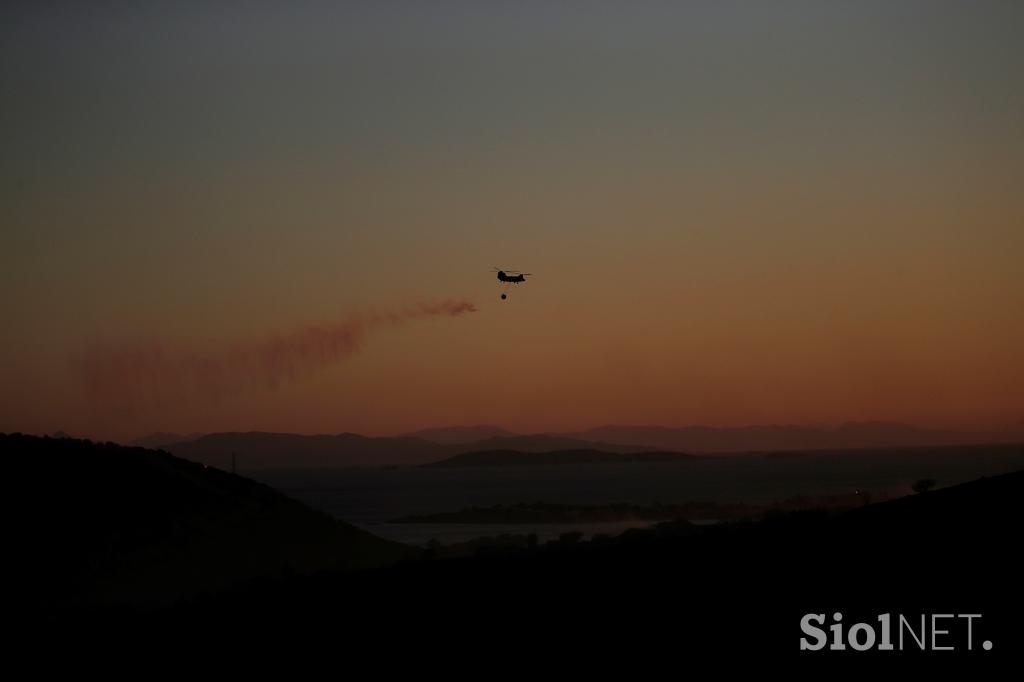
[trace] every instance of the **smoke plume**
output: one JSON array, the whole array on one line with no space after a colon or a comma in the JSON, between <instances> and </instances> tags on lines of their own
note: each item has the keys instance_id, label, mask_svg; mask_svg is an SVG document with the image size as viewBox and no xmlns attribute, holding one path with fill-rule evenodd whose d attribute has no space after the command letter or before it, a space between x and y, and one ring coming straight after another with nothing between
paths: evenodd
<instances>
[{"instance_id":1,"label":"smoke plume","mask_svg":"<svg viewBox=\"0 0 1024 682\"><path fill-rule=\"evenodd\" d=\"M275 388L310 375L325 367L341 362L361 350L369 333L378 328L399 325L412 320L435 317L453 317L477 311L474 303L462 300L446 300L434 303L421 303L397 311L353 315L338 321L307 326L256 340L201 349L176 348L153 342L93 348L73 359L73 365L91 399L102 405L128 407L133 411L177 400L207 399L212 400L240 392Z\"/></svg>"}]
</instances>

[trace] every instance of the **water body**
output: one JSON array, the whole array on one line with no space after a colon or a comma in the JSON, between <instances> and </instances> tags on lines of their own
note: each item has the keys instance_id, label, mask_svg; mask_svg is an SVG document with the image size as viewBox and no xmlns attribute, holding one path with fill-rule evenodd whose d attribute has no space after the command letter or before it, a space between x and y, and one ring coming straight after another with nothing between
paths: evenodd
<instances>
[{"instance_id":1,"label":"water body","mask_svg":"<svg viewBox=\"0 0 1024 682\"><path fill-rule=\"evenodd\" d=\"M496 537L502 535L526 535L535 534L541 544L556 539L562 534L577 531L583 533L584 538L589 539L596 535L616 536L629 529L648 527L653 522L637 521L564 524L560 523L534 524L495 524L449 523L358 524L361 528L384 538L424 548L434 539L445 544L464 542L484 537Z\"/></svg>"},{"instance_id":2,"label":"water body","mask_svg":"<svg viewBox=\"0 0 1024 682\"><path fill-rule=\"evenodd\" d=\"M615 534L645 522L550 524L393 524L387 522L403 516L456 511L465 508L540 502L575 505L680 503L694 501L767 503L799 495L838 495L866 489L878 497L908 494L910 484L921 478L935 478L941 487L1024 468L1024 446L978 446L949 451L905 450L848 451L787 456L737 455L678 463L659 463L447 468L408 467L365 469L243 471L239 472L264 482L309 505L386 538L421 545L435 537L444 544L503 533L536 533L542 541L576 529L588 535L602 533Z\"/></svg>"}]
</instances>

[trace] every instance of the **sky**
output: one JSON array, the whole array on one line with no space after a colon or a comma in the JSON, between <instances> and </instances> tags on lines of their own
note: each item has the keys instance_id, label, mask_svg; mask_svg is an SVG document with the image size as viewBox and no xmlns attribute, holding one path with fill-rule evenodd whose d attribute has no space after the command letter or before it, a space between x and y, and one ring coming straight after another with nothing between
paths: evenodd
<instances>
[{"instance_id":1,"label":"sky","mask_svg":"<svg viewBox=\"0 0 1024 682\"><path fill-rule=\"evenodd\" d=\"M825 424L878 419L969 430L1024 423L1024 7L1014 2L314 2L6 2L0 8L0 430L124 439L151 432L274 431L384 435L432 426L489 423L524 432L572 430L603 424ZM502 302L492 266L533 273ZM267 369L282 350L300 369Z\"/></svg>"}]
</instances>

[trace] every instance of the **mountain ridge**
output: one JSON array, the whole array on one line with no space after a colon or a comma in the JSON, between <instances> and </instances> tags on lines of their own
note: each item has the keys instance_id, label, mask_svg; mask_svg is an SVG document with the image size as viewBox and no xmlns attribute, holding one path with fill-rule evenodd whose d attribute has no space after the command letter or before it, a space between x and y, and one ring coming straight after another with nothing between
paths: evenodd
<instances>
[{"instance_id":1,"label":"mountain ridge","mask_svg":"<svg viewBox=\"0 0 1024 682\"><path fill-rule=\"evenodd\" d=\"M494 425L474 425L470 426L437 427L421 429L416 431L400 434L399 437L414 437L444 445L455 445L485 440L491 438L511 437L521 435Z\"/></svg>"},{"instance_id":2,"label":"mountain ridge","mask_svg":"<svg viewBox=\"0 0 1024 682\"><path fill-rule=\"evenodd\" d=\"M774 424L733 427L685 426L681 427L608 425L562 435L591 440L609 439L629 442L660 449L694 452L733 452L775 450L827 449L849 449L871 447L917 446L964 444L985 439L979 434L923 428L897 422L866 421L862 422L847 422L836 427L822 427Z\"/></svg>"},{"instance_id":3,"label":"mountain ridge","mask_svg":"<svg viewBox=\"0 0 1024 682\"><path fill-rule=\"evenodd\" d=\"M329 468L422 465L470 452L509 450L532 453L588 449L621 454L657 451L717 454L752 452L794 452L815 450L954 445L997 441L975 434L929 429L893 422L850 422L832 428L791 425L758 425L739 427L686 426L682 427L606 425L580 432L517 434L497 426L440 427L396 436L365 436L349 432L311 435L254 431L213 433L160 446L176 455L223 468L231 468L233 452L241 469L294 468ZM464 440L472 436L494 434L480 440Z\"/></svg>"},{"instance_id":4,"label":"mountain ridge","mask_svg":"<svg viewBox=\"0 0 1024 682\"><path fill-rule=\"evenodd\" d=\"M463 444L444 445L413 437L370 437L351 433L311 435L251 431L208 434L195 440L170 444L165 449L180 457L229 470L234 463L241 470L283 468L335 468L389 466L414 466L442 460L467 452L501 449L535 452L575 449L599 449L610 452L633 452L644 449L638 446L591 442L561 437L544 435L504 437Z\"/></svg>"},{"instance_id":5,"label":"mountain ridge","mask_svg":"<svg viewBox=\"0 0 1024 682\"><path fill-rule=\"evenodd\" d=\"M424 464L422 467L443 468L489 466L545 466L567 464L611 464L645 462L680 463L704 458L700 456L676 452L646 451L627 453L614 453L600 450L586 449L568 449L534 453L511 450L489 450L463 453L441 461Z\"/></svg>"}]
</instances>

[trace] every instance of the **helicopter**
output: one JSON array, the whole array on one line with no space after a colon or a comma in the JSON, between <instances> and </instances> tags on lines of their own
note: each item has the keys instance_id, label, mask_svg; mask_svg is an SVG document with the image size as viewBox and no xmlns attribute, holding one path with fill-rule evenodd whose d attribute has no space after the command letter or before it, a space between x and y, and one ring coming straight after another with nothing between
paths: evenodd
<instances>
[{"instance_id":1,"label":"helicopter","mask_svg":"<svg viewBox=\"0 0 1024 682\"><path fill-rule=\"evenodd\" d=\"M532 273L523 273L517 270L504 270L496 267L491 270L496 272L498 281L505 284L505 288L500 296L501 300L507 300L508 297L507 292L509 286L513 284L517 284L525 282L527 276L532 276Z\"/></svg>"}]
</instances>

